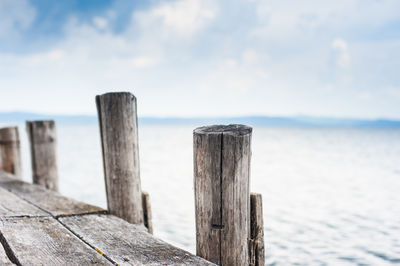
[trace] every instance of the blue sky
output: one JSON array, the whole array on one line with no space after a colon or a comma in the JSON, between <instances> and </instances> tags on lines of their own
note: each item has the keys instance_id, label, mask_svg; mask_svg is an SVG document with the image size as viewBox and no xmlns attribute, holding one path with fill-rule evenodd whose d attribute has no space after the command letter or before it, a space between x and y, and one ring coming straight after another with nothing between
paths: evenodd
<instances>
[{"instance_id":1,"label":"blue sky","mask_svg":"<svg viewBox=\"0 0 400 266\"><path fill-rule=\"evenodd\" d=\"M51 114L95 114L94 96L109 91L130 91L138 97L139 115L150 116L178 116L299 115L370 118L400 118L400 0L344 0L330 1L205 0L143 1L112 0L0 0L0 111L30 111Z\"/></svg>"}]
</instances>

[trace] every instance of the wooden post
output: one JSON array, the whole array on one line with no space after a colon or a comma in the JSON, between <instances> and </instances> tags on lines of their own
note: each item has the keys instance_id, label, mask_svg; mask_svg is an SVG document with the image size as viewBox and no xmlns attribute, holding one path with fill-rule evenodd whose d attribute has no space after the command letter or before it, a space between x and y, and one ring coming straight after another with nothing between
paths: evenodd
<instances>
[{"instance_id":1,"label":"wooden post","mask_svg":"<svg viewBox=\"0 0 400 266\"><path fill-rule=\"evenodd\" d=\"M21 155L20 148L20 142L18 128L16 127L9 127L5 128L0 128L0 156L1 166L0 168L7 172L12 173L16 179L22 179Z\"/></svg>"},{"instance_id":2,"label":"wooden post","mask_svg":"<svg viewBox=\"0 0 400 266\"><path fill-rule=\"evenodd\" d=\"M144 224L147 228L149 233L152 234L153 234L152 215L150 201L149 194L146 192L142 192L142 200L143 208Z\"/></svg>"},{"instance_id":3,"label":"wooden post","mask_svg":"<svg viewBox=\"0 0 400 266\"><path fill-rule=\"evenodd\" d=\"M226 266L243 265L249 265L249 257L248 240L250 236L250 201L249 184L252 128L244 125L229 125L227 126L215 126L201 127L194 130L194 176L196 223L196 251L197 255L217 264Z\"/></svg>"},{"instance_id":4,"label":"wooden post","mask_svg":"<svg viewBox=\"0 0 400 266\"><path fill-rule=\"evenodd\" d=\"M96 96L96 101L100 128L103 157L103 162L105 177L106 191L108 208L109 212L131 223L139 224L143 224L144 220L142 202L142 195L140 178L139 163L138 135L136 105L136 98L131 93L125 92L119 93L109 93Z\"/></svg>"},{"instance_id":5,"label":"wooden post","mask_svg":"<svg viewBox=\"0 0 400 266\"><path fill-rule=\"evenodd\" d=\"M58 191L58 174L57 163L56 140L56 127L54 121L50 120L50 121L26 121L26 127L30 143L31 158L33 181L33 183L43 186L48 189Z\"/></svg>"},{"instance_id":6,"label":"wooden post","mask_svg":"<svg viewBox=\"0 0 400 266\"><path fill-rule=\"evenodd\" d=\"M251 224L250 226L251 230L249 243L250 261L250 266L264 266L265 264L264 236L263 216L262 205L262 195L255 193L251 193L250 197L251 207Z\"/></svg>"}]
</instances>

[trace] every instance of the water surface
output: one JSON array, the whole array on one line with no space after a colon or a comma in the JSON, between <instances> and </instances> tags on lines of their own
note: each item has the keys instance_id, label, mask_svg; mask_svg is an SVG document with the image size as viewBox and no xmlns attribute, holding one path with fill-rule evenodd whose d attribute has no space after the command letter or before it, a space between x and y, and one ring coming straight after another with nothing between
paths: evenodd
<instances>
[{"instance_id":1,"label":"water surface","mask_svg":"<svg viewBox=\"0 0 400 266\"><path fill-rule=\"evenodd\" d=\"M392 265L400 263L400 129L341 129L307 128L279 128L255 127L253 131L253 151L251 175L251 190L263 194L267 265ZM142 125L139 130L142 189L150 193L155 235L167 241L192 252L195 250L192 131L195 126ZM60 186L61 193L73 198L104 207L106 204L98 125L66 125L58 124L58 135ZM30 180L30 162L26 134L21 126L23 154L24 178Z\"/></svg>"}]
</instances>

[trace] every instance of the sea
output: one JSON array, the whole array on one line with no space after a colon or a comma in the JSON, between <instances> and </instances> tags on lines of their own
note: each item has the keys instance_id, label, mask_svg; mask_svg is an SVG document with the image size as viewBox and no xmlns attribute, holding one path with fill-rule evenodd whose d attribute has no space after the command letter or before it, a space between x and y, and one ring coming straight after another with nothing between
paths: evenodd
<instances>
[{"instance_id":1,"label":"sea","mask_svg":"<svg viewBox=\"0 0 400 266\"><path fill-rule=\"evenodd\" d=\"M279 127L253 126L251 170L251 192L262 193L266 257L266 265L400 265L400 128L390 128ZM187 251L195 253L195 222L193 176L193 130L197 125L169 125L145 124L139 126L140 169L142 189L150 193L154 230L154 235ZM106 200L99 129L96 123L86 124L57 124L60 193L69 197L106 208ZM20 128L24 179L30 182L31 176L29 148L25 129L22 124Z\"/></svg>"}]
</instances>

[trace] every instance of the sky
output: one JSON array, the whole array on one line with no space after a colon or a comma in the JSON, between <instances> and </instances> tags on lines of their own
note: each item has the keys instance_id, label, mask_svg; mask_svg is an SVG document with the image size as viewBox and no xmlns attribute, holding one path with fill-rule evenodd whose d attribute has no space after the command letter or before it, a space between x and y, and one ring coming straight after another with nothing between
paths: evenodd
<instances>
[{"instance_id":1,"label":"sky","mask_svg":"<svg viewBox=\"0 0 400 266\"><path fill-rule=\"evenodd\" d=\"M269 116L295 116L299 115L350 118L383 118L400 119L400 0L340 0L332 1L310 0L299 1L281 0L156 0L140 1L118 0L0 0L0 112L15 111L27 111L48 114L96 114L95 95L115 91L130 91L137 97L139 116L169 116L192 117L264 115Z\"/></svg>"}]
</instances>

